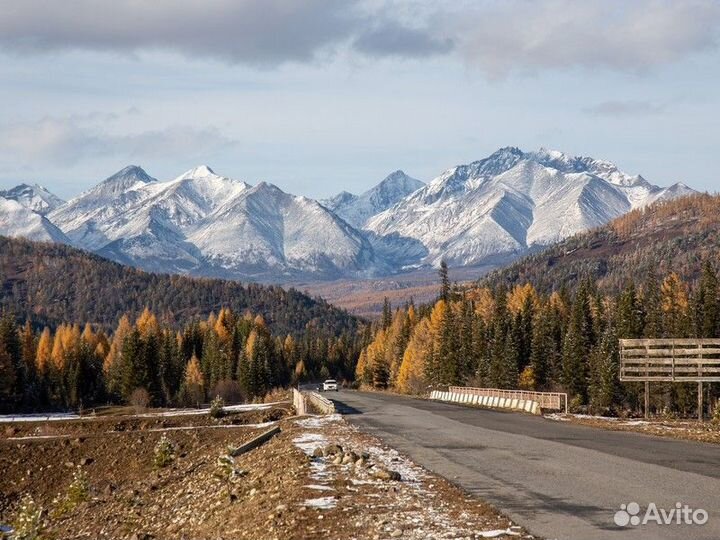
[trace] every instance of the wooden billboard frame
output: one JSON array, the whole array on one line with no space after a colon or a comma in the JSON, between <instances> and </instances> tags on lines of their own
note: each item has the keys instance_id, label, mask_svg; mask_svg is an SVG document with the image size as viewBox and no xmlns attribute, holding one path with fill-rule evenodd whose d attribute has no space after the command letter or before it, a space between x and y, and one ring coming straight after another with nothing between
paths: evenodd
<instances>
[{"instance_id":1,"label":"wooden billboard frame","mask_svg":"<svg viewBox=\"0 0 720 540\"><path fill-rule=\"evenodd\" d=\"M701 421L703 417L703 383L720 382L720 339L692 338L688 339L620 339L620 382L645 382L645 417L648 418L649 400L649 382L698 382L698 416Z\"/></svg>"}]
</instances>

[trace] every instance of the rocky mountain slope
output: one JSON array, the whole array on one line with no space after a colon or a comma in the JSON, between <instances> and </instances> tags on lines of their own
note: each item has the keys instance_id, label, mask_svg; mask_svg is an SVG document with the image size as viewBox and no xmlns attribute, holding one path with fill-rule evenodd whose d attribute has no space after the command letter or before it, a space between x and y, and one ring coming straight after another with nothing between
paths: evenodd
<instances>
[{"instance_id":1,"label":"rocky mountain slope","mask_svg":"<svg viewBox=\"0 0 720 540\"><path fill-rule=\"evenodd\" d=\"M389 208L407 196L424 186L424 183L405 174L401 169L389 175L377 185L360 195L354 195L344 191L334 197L320 202L354 227L364 228L368 220L379 213Z\"/></svg>"},{"instance_id":2,"label":"rocky mountain slope","mask_svg":"<svg viewBox=\"0 0 720 540\"><path fill-rule=\"evenodd\" d=\"M0 190L0 197L16 201L25 207L41 215L45 215L65 203L65 201L56 196L44 187L37 184L31 185L23 183L8 190Z\"/></svg>"},{"instance_id":3,"label":"rocky mountain slope","mask_svg":"<svg viewBox=\"0 0 720 540\"><path fill-rule=\"evenodd\" d=\"M535 247L549 245L572 235L601 225L630 211L658 200L694 193L681 183L665 189L652 185L640 176L629 176L611 163L542 149L537 152L525 153L517 148L509 147L499 150L485 159L449 169L422 188L369 220L366 228L380 236L394 234L419 240L429 251L424 263L437 264L442 259L455 266L475 265L490 262L505 262Z\"/></svg>"},{"instance_id":4,"label":"rocky mountain slope","mask_svg":"<svg viewBox=\"0 0 720 540\"><path fill-rule=\"evenodd\" d=\"M1 215L2 234L69 243L119 262L152 271L278 282L370 278L436 265L443 259L456 268L505 264L522 255L606 223L615 218L656 201L680 197L694 192L682 183L662 189L640 177L628 175L609 162L547 150L527 153L508 146L481 160L451 168L426 185L397 170L373 188L358 196L345 192L321 202L287 193L266 182L255 186L217 174L207 166L196 167L169 181L157 181L138 166L127 167L65 204L41 187L23 185L8 191Z\"/></svg>"},{"instance_id":5,"label":"rocky mountain slope","mask_svg":"<svg viewBox=\"0 0 720 540\"><path fill-rule=\"evenodd\" d=\"M0 197L0 236L19 237L37 241L53 242L65 244L71 243L64 233L54 225L44 216L28 208L16 200Z\"/></svg>"}]
</instances>

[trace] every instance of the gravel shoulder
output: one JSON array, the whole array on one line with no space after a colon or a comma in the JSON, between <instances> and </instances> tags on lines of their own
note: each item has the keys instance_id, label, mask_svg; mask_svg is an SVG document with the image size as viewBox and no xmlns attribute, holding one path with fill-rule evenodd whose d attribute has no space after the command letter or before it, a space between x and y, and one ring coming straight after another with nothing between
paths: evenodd
<instances>
[{"instance_id":1,"label":"gravel shoulder","mask_svg":"<svg viewBox=\"0 0 720 540\"><path fill-rule=\"evenodd\" d=\"M22 498L28 494L42 511L43 538L64 539L255 539L368 539L407 538L411 539L531 537L493 507L424 469L376 438L347 423L340 415L294 418L289 406L275 404L269 407L233 412L218 421L202 415L100 417L87 422L79 419L5 423L0 438L0 526L15 524ZM258 448L232 458L233 449L271 427L280 426L280 433ZM163 436L173 444L173 460L162 469L154 464L155 448ZM70 500L71 486L80 471L88 492L79 500Z\"/></svg>"}]
</instances>

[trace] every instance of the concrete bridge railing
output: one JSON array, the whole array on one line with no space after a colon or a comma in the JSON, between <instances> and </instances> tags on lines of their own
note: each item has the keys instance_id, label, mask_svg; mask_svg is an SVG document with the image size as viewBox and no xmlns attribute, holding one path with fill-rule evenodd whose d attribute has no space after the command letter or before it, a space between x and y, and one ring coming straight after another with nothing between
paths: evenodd
<instances>
[{"instance_id":1,"label":"concrete bridge railing","mask_svg":"<svg viewBox=\"0 0 720 540\"><path fill-rule=\"evenodd\" d=\"M541 414L541 409L540 405L537 401L529 399L521 399L517 397L502 397L497 395L463 392L455 390L451 391L441 391L435 390L430 394L430 399L435 400L461 404L492 408L506 409L524 412L537 415Z\"/></svg>"}]
</instances>

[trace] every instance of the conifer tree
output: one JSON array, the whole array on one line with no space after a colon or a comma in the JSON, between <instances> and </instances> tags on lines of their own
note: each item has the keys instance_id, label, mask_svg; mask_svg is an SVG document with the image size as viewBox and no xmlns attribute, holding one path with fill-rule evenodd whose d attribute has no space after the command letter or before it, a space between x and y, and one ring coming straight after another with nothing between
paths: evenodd
<instances>
[{"instance_id":1,"label":"conifer tree","mask_svg":"<svg viewBox=\"0 0 720 540\"><path fill-rule=\"evenodd\" d=\"M12 359L5 346L4 342L0 340L0 410L11 410L16 396L16 374Z\"/></svg>"},{"instance_id":2,"label":"conifer tree","mask_svg":"<svg viewBox=\"0 0 720 540\"><path fill-rule=\"evenodd\" d=\"M450 294L451 290L447 264L443 259L440 264L439 275L441 284L440 295L440 299L447 303L450 301Z\"/></svg>"},{"instance_id":3,"label":"conifer tree","mask_svg":"<svg viewBox=\"0 0 720 540\"><path fill-rule=\"evenodd\" d=\"M595 413L606 414L611 411L618 402L622 390L619 381L619 345L617 332L611 321L606 328L599 345L593 353L591 360L591 379L589 391L591 408Z\"/></svg>"},{"instance_id":4,"label":"conifer tree","mask_svg":"<svg viewBox=\"0 0 720 540\"><path fill-rule=\"evenodd\" d=\"M663 321L660 286L655 272L651 270L648 275L643 287L642 304L643 311L645 315L643 337L648 338L659 338L663 336Z\"/></svg>"},{"instance_id":5,"label":"conifer tree","mask_svg":"<svg viewBox=\"0 0 720 540\"><path fill-rule=\"evenodd\" d=\"M703 268L696 296L695 319L696 335L701 338L712 338L720 336L720 293L717 274L711 262L708 260L703 264Z\"/></svg>"},{"instance_id":6,"label":"conifer tree","mask_svg":"<svg viewBox=\"0 0 720 540\"><path fill-rule=\"evenodd\" d=\"M591 291L586 281L584 281L577 293L573 304L568 327L563 344L563 365L562 382L569 393L580 399L582 403L587 403L588 371L587 359L593 348L595 342L594 325L591 308Z\"/></svg>"},{"instance_id":7,"label":"conifer tree","mask_svg":"<svg viewBox=\"0 0 720 540\"><path fill-rule=\"evenodd\" d=\"M630 339L641 338L645 325L643 319L642 309L639 301L634 283L630 282L620 296L618 304L618 320L617 333L621 338Z\"/></svg>"}]
</instances>

